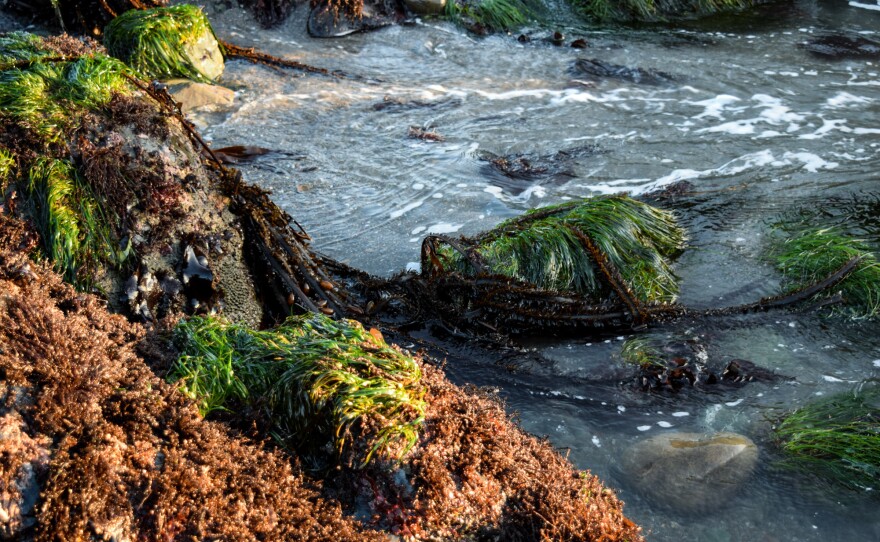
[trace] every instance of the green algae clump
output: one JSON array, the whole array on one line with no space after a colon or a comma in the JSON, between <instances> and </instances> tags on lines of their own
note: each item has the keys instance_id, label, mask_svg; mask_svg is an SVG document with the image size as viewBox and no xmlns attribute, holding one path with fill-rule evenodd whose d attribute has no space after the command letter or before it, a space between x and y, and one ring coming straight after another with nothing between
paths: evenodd
<instances>
[{"instance_id":1,"label":"green algae clump","mask_svg":"<svg viewBox=\"0 0 880 542\"><path fill-rule=\"evenodd\" d=\"M880 313L880 265L871 245L864 240L855 237L837 227L823 228L811 227L789 232L791 237L771 248L771 255L783 276L787 292L793 292L820 280L854 258L860 259L856 269L831 292L824 292L818 295L819 300L827 298L837 292L841 293L845 304L834 308L835 312L854 318L876 318Z\"/></svg>"},{"instance_id":2,"label":"green algae clump","mask_svg":"<svg viewBox=\"0 0 880 542\"><path fill-rule=\"evenodd\" d=\"M625 22L632 21L653 22L670 20L689 19L708 16L720 13L740 11L768 2L766 0L570 0L572 5L586 17L603 21L618 21Z\"/></svg>"},{"instance_id":3,"label":"green algae clump","mask_svg":"<svg viewBox=\"0 0 880 542\"><path fill-rule=\"evenodd\" d=\"M198 7L186 4L165 8L157 8L146 10L131 10L114 19L105 29L104 44L111 55L119 58L148 79L166 79L180 77L202 82L214 82L222 73L224 68L223 59L219 44L207 18Z\"/></svg>"},{"instance_id":4,"label":"green algae clump","mask_svg":"<svg viewBox=\"0 0 880 542\"><path fill-rule=\"evenodd\" d=\"M672 270L670 259L684 248L686 236L673 214L625 196L607 196L586 199L576 202L536 209L521 217L506 221L487 233L472 239L463 239L458 250L451 245L442 247L434 258L423 258L422 270L429 275L456 272L466 276L499 275L519 280L545 290L574 292L586 298L602 301L610 296L603 270L616 273L636 299L645 303L672 303L678 293L678 280Z\"/></svg>"},{"instance_id":5,"label":"green algae clump","mask_svg":"<svg viewBox=\"0 0 880 542\"><path fill-rule=\"evenodd\" d=\"M784 418L775 430L779 445L788 458L785 465L813 474L818 474L843 486L851 489L876 491L880 485L880 385L868 383L859 389L814 402L796 410Z\"/></svg>"},{"instance_id":6,"label":"green algae clump","mask_svg":"<svg viewBox=\"0 0 880 542\"><path fill-rule=\"evenodd\" d=\"M181 355L169 374L169 380L178 381L183 392L197 401L203 414L230 407L234 404L256 405L265 404L276 435L283 441L303 451L322 451L329 440L338 450L368 441L361 460L365 465L375 453L400 460L416 443L426 407L419 363L412 357L388 345L376 330L367 331L355 321L335 321L323 315L309 314L290 318L277 328L259 331L213 318L193 318L180 323L174 332Z\"/></svg>"}]
</instances>

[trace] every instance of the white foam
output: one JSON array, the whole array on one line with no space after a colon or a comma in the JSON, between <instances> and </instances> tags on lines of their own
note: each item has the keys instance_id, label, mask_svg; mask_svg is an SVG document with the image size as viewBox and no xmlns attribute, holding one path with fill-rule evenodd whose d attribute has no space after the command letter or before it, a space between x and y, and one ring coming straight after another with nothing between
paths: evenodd
<instances>
[{"instance_id":1,"label":"white foam","mask_svg":"<svg viewBox=\"0 0 880 542\"><path fill-rule=\"evenodd\" d=\"M672 424L668 422L664 421L660 421L656 423L658 424L657 425L662 428L668 428L672 427Z\"/></svg>"},{"instance_id":2,"label":"white foam","mask_svg":"<svg viewBox=\"0 0 880 542\"><path fill-rule=\"evenodd\" d=\"M674 417L685 417L690 415L689 412L683 411L679 411L677 412L673 412L671 415Z\"/></svg>"},{"instance_id":3,"label":"white foam","mask_svg":"<svg viewBox=\"0 0 880 542\"><path fill-rule=\"evenodd\" d=\"M463 226L463 224L458 224L458 225L447 223L438 223L427 228L427 233L432 234L442 234L453 233L459 231Z\"/></svg>"},{"instance_id":4,"label":"white foam","mask_svg":"<svg viewBox=\"0 0 880 542\"><path fill-rule=\"evenodd\" d=\"M411 235L417 235L421 233L427 229L425 226L420 226L415 228L411 231Z\"/></svg>"},{"instance_id":5,"label":"white foam","mask_svg":"<svg viewBox=\"0 0 880 542\"><path fill-rule=\"evenodd\" d=\"M740 404L745 400L741 398L737 400L730 402L726 402L725 405L729 407L734 407L739 405Z\"/></svg>"},{"instance_id":6,"label":"white foam","mask_svg":"<svg viewBox=\"0 0 880 542\"><path fill-rule=\"evenodd\" d=\"M593 444L597 447L601 447L601 443L600 439L596 436L594 435L591 440Z\"/></svg>"},{"instance_id":7,"label":"white foam","mask_svg":"<svg viewBox=\"0 0 880 542\"><path fill-rule=\"evenodd\" d=\"M873 362L874 367L880 368L880 359L876 359L878 360L873 360L872 364Z\"/></svg>"},{"instance_id":8,"label":"white foam","mask_svg":"<svg viewBox=\"0 0 880 542\"><path fill-rule=\"evenodd\" d=\"M730 95L722 94L710 99L693 102L685 101L686 104L704 107L704 111L701 113L690 118L698 119L708 117L723 119L723 113L729 105L741 101L740 98ZM742 108L738 108L737 111L742 110Z\"/></svg>"},{"instance_id":9,"label":"white foam","mask_svg":"<svg viewBox=\"0 0 880 542\"><path fill-rule=\"evenodd\" d=\"M836 383L840 383L845 381L844 380L828 375L823 375L823 379L828 382Z\"/></svg>"},{"instance_id":10,"label":"white foam","mask_svg":"<svg viewBox=\"0 0 880 542\"><path fill-rule=\"evenodd\" d=\"M827 161L815 154L807 152L799 152L795 153L791 152L786 152L783 156L783 160L796 160L803 163L803 168L809 172L814 173L821 169L833 169L838 167L840 163Z\"/></svg>"},{"instance_id":11,"label":"white foam","mask_svg":"<svg viewBox=\"0 0 880 542\"><path fill-rule=\"evenodd\" d=\"M406 205L401 208L391 212L389 216L392 220L400 217L406 213L424 204L424 200L419 200L410 203Z\"/></svg>"},{"instance_id":12,"label":"white foam","mask_svg":"<svg viewBox=\"0 0 880 542\"><path fill-rule=\"evenodd\" d=\"M873 100L869 98L855 95L845 92L840 92L826 101L826 107L831 108L842 108L853 105L871 103Z\"/></svg>"},{"instance_id":13,"label":"white foam","mask_svg":"<svg viewBox=\"0 0 880 542\"><path fill-rule=\"evenodd\" d=\"M850 1L849 6L857 8L875 11L880 11L880 3L875 5L858 2Z\"/></svg>"},{"instance_id":14,"label":"white foam","mask_svg":"<svg viewBox=\"0 0 880 542\"><path fill-rule=\"evenodd\" d=\"M858 135L879 134L880 134L880 129L866 128L855 128L854 130L853 128L853 133Z\"/></svg>"},{"instance_id":15,"label":"white foam","mask_svg":"<svg viewBox=\"0 0 880 542\"><path fill-rule=\"evenodd\" d=\"M419 273L421 272L421 266L420 262L408 262L406 265L406 271L409 271Z\"/></svg>"},{"instance_id":16,"label":"white foam","mask_svg":"<svg viewBox=\"0 0 880 542\"><path fill-rule=\"evenodd\" d=\"M637 427L638 430L643 432L646 431L650 430L652 427L651 425L643 425Z\"/></svg>"},{"instance_id":17,"label":"white foam","mask_svg":"<svg viewBox=\"0 0 880 542\"><path fill-rule=\"evenodd\" d=\"M847 126L847 119L835 119L829 120L822 118L823 125L811 134L800 135L800 139L820 139L830 132L837 131L848 133L852 132L852 129Z\"/></svg>"}]
</instances>

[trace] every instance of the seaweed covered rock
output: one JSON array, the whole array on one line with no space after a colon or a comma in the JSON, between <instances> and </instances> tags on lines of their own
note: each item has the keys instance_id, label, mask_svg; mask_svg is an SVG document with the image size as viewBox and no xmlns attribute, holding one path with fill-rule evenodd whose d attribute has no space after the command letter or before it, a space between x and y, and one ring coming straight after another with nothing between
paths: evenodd
<instances>
[{"instance_id":1,"label":"seaweed covered rock","mask_svg":"<svg viewBox=\"0 0 880 542\"><path fill-rule=\"evenodd\" d=\"M134 349L143 336L142 329L106 312L101 299L75 291L50 269L28 259L27 251L37 240L23 223L0 214L0 386L5 396L0 422L4 455L0 459L3 488L0 509L9 513L0 528L14 539L117 540L156 540L183 539L351 541L387 540L385 536L371 531L343 515L339 506L320 497L320 486L302 475L294 459L233 436L221 426L201 419L194 404L154 375ZM39 501L32 507L32 481L39 485Z\"/></svg>"},{"instance_id":2,"label":"seaweed covered rock","mask_svg":"<svg viewBox=\"0 0 880 542\"><path fill-rule=\"evenodd\" d=\"M812 476L819 476L849 489L868 492L874 496L880 480L880 386L875 382L867 382L850 392L844 393L809 403L785 416L775 428L775 435L779 446L787 457L785 465Z\"/></svg>"},{"instance_id":3,"label":"seaweed covered rock","mask_svg":"<svg viewBox=\"0 0 880 542\"><path fill-rule=\"evenodd\" d=\"M775 261L777 269L783 274L785 289L790 292L799 290L825 276L849 261L856 262L854 270L833 289L819 292L809 298L816 303L832 302L834 312L856 318L876 318L880 313L880 263L877 259L875 246L867 240L853 234L840 227L820 227L795 224L778 228L786 235L785 239L772 245L769 251L770 258Z\"/></svg>"},{"instance_id":4,"label":"seaweed covered rock","mask_svg":"<svg viewBox=\"0 0 880 542\"><path fill-rule=\"evenodd\" d=\"M203 163L197 137L175 112L168 98L140 83L130 69L91 44L68 38L43 39L17 32L0 38L0 151L3 173L3 200L6 210L29 220L40 234L39 255L48 259L65 278L83 290L101 291L115 311L127 309L149 321L177 311L225 311L230 317L257 324L263 316L244 257L243 234L220 184L221 174Z\"/></svg>"},{"instance_id":5,"label":"seaweed covered rock","mask_svg":"<svg viewBox=\"0 0 880 542\"><path fill-rule=\"evenodd\" d=\"M11 0L4 3L9 8L27 14L54 20L68 31L75 31L82 32L88 35L99 36L107 23L117 16L129 10L137 10L163 6L167 5L168 0Z\"/></svg>"},{"instance_id":6,"label":"seaweed covered rock","mask_svg":"<svg viewBox=\"0 0 880 542\"><path fill-rule=\"evenodd\" d=\"M454 239L442 236L429 236L422 244L422 276L434 287L437 311L452 315L479 314L489 326L499 326L512 330L568 325L585 325L626 318L641 319L648 308L663 310L674 302L678 289L678 282L670 262L684 247L686 233L677 224L673 214L624 196L605 196L537 209L503 223L488 232L473 238Z\"/></svg>"},{"instance_id":7,"label":"seaweed covered rock","mask_svg":"<svg viewBox=\"0 0 880 542\"><path fill-rule=\"evenodd\" d=\"M176 342L182 353L170 375L207 410L263 405L263 415L268 418L270 431L298 451L310 450L311 464L324 468L327 488L351 506L366 510L377 528L419 539L469 540L473 539L591 541L640 541L639 529L622 514L622 503L591 474L574 469L551 445L526 434L510 420L499 400L475 390L464 390L450 383L439 369L386 344L377 330L365 331L359 324L310 315L291 319L276 329L257 332L211 319L196 319L179 323Z\"/></svg>"},{"instance_id":8,"label":"seaweed covered rock","mask_svg":"<svg viewBox=\"0 0 880 542\"><path fill-rule=\"evenodd\" d=\"M588 17L604 21L621 21L625 22L640 21L646 22L691 19L722 13L741 11L762 4L767 3L771 0L571 0L572 5Z\"/></svg>"},{"instance_id":9,"label":"seaweed covered rock","mask_svg":"<svg viewBox=\"0 0 880 542\"><path fill-rule=\"evenodd\" d=\"M129 11L113 19L104 30L104 44L110 54L122 60L139 73L149 79L165 79L179 77L206 82L216 80L224 71L224 59L218 41L208 20L199 7L183 4L171 7Z\"/></svg>"}]
</instances>

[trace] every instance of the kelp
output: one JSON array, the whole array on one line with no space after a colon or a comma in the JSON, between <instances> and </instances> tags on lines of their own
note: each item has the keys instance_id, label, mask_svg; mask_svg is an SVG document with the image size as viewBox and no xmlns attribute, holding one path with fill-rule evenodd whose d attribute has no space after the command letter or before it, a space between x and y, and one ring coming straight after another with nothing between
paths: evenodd
<instances>
[{"instance_id":1,"label":"kelp","mask_svg":"<svg viewBox=\"0 0 880 542\"><path fill-rule=\"evenodd\" d=\"M850 489L876 491L880 482L880 386L875 382L868 382L851 391L809 403L784 417L775 429L775 435L781 449L787 457L783 464L812 476L818 475Z\"/></svg>"},{"instance_id":2,"label":"kelp","mask_svg":"<svg viewBox=\"0 0 880 542\"><path fill-rule=\"evenodd\" d=\"M503 31L512 30L522 26L528 22L537 18L542 10L542 4L533 0L448 0L445 9L445 15L450 19L466 25L476 30L487 31Z\"/></svg>"},{"instance_id":3,"label":"kelp","mask_svg":"<svg viewBox=\"0 0 880 542\"><path fill-rule=\"evenodd\" d=\"M782 274L786 291L795 291L827 275L847 261L857 259L858 263L853 272L838 284L835 291L824 291L813 297L814 301L826 300L837 292L842 294L843 306L835 306L833 311L855 318L876 318L880 313L880 267L874 247L865 240L857 238L839 227L796 227L780 229L788 238L771 246L769 254Z\"/></svg>"},{"instance_id":4,"label":"kelp","mask_svg":"<svg viewBox=\"0 0 880 542\"><path fill-rule=\"evenodd\" d=\"M210 318L195 318L181 322L174 333L181 355L169 374L169 380L178 381L182 392L198 401L203 414L232 406L265 404L276 435L283 441L307 453L324 453L324 445L330 441L339 453L356 439L367 448L360 460L366 465L374 454L399 459L416 443L426 406L420 384L421 374L418 363L410 356L387 344L377 330L368 331L355 321L335 321L323 315L310 314L290 318L277 328L260 331Z\"/></svg>"},{"instance_id":5,"label":"kelp","mask_svg":"<svg viewBox=\"0 0 880 542\"><path fill-rule=\"evenodd\" d=\"M455 272L468 276L499 275L518 280L544 290L576 293L595 302L605 301L611 294L623 295L642 303L671 303L678 293L678 282L671 265L671 258L684 248L686 235L673 214L625 196L604 196L534 210L521 217L504 222L492 230L475 238L444 246L432 257L423 251L422 269L424 274L431 275ZM622 289L629 292L612 291Z\"/></svg>"},{"instance_id":6,"label":"kelp","mask_svg":"<svg viewBox=\"0 0 880 542\"><path fill-rule=\"evenodd\" d=\"M570 0L573 6L585 16L602 21L659 21L694 18L725 12L744 10L759 4L766 3L766 0Z\"/></svg>"},{"instance_id":7,"label":"kelp","mask_svg":"<svg viewBox=\"0 0 880 542\"><path fill-rule=\"evenodd\" d=\"M142 10L131 10L115 18L105 29L104 44L111 55L121 59L138 72L150 79L181 77L204 82L211 82L219 74L203 72L200 68L203 64L200 58L193 58L198 43L203 39L208 47L213 40L213 48L220 54L215 35L207 18L199 7L183 4L171 7Z\"/></svg>"}]
</instances>

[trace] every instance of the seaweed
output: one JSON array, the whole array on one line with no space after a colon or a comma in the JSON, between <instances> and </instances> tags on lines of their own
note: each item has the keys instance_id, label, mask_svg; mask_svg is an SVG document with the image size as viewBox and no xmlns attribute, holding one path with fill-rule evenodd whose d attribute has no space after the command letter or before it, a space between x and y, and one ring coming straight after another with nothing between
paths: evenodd
<instances>
[{"instance_id":1,"label":"seaweed","mask_svg":"<svg viewBox=\"0 0 880 542\"><path fill-rule=\"evenodd\" d=\"M445 14L450 19L469 26L478 31L506 31L515 29L538 17L541 11L542 5L534 0L450 0L446 3Z\"/></svg>"},{"instance_id":2,"label":"seaweed","mask_svg":"<svg viewBox=\"0 0 880 542\"><path fill-rule=\"evenodd\" d=\"M774 430L780 447L787 457L783 465L813 475L817 474L844 487L860 490L876 489L880 483L880 384L867 382L852 391L840 394L807 404L784 417Z\"/></svg>"},{"instance_id":3,"label":"seaweed","mask_svg":"<svg viewBox=\"0 0 880 542\"><path fill-rule=\"evenodd\" d=\"M718 13L743 10L765 2L765 0L570 0L574 7L586 17L603 21L663 21L671 19L694 18Z\"/></svg>"},{"instance_id":4,"label":"seaweed","mask_svg":"<svg viewBox=\"0 0 880 542\"><path fill-rule=\"evenodd\" d=\"M204 82L212 82L219 74L203 72L203 60L193 55L203 53L194 49L201 40L208 40L205 45L214 49L220 54L214 33L208 20L200 8L185 3L171 7L128 11L115 18L105 29L104 44L111 55L121 59L139 73L150 79L181 77Z\"/></svg>"},{"instance_id":5,"label":"seaweed","mask_svg":"<svg viewBox=\"0 0 880 542\"><path fill-rule=\"evenodd\" d=\"M452 245L443 247L434 258L424 258L422 264L423 273L432 274L456 272L469 276L485 274L510 277L548 291L573 292L596 302L605 301L611 292L606 284L608 278L619 296L643 303L671 303L678 292L677 278L673 273L670 259L684 248L686 236L684 230L678 226L674 215L625 196L606 196L538 209L503 223L492 230L472 240L463 240L463 250L458 250Z\"/></svg>"},{"instance_id":6,"label":"seaweed","mask_svg":"<svg viewBox=\"0 0 880 542\"><path fill-rule=\"evenodd\" d=\"M777 269L783 274L784 284L789 292L798 290L826 275L847 261L857 259L858 263L852 273L838 284L837 290L842 296L844 304L833 307L835 312L855 318L874 319L880 314L880 266L873 248L867 241L853 236L838 227L797 227L791 228L780 228L791 237L770 247L769 256L775 261ZM824 291L813 297L814 301L826 300L836 292Z\"/></svg>"},{"instance_id":7,"label":"seaweed","mask_svg":"<svg viewBox=\"0 0 880 542\"><path fill-rule=\"evenodd\" d=\"M419 366L413 358L388 345L376 330L367 331L355 321L334 321L324 315L310 314L291 318L275 329L260 331L210 318L194 318L181 322L176 329L176 341L182 353L169 374L169 380L178 381L182 391L199 402L202 414L229 407L234 402L253 405L266 403L275 433L281 440L307 452L320 451L329 440L340 453L355 437L367 442L368 452L360 459L365 465L375 453L400 459L416 444L425 409L424 392L419 384L421 374Z\"/></svg>"}]
</instances>

